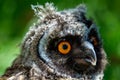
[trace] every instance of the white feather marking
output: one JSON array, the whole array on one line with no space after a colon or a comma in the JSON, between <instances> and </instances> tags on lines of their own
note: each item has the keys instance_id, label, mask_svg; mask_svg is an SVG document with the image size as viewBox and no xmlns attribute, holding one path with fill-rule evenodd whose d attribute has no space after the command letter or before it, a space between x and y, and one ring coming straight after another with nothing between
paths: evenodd
<instances>
[{"instance_id":1,"label":"white feather marking","mask_svg":"<svg viewBox=\"0 0 120 80\"><path fill-rule=\"evenodd\" d=\"M52 62L51 61L46 54L46 48L47 40L46 42L47 38L47 36L46 33L40 41L39 44L39 53L42 58L48 62Z\"/></svg>"}]
</instances>

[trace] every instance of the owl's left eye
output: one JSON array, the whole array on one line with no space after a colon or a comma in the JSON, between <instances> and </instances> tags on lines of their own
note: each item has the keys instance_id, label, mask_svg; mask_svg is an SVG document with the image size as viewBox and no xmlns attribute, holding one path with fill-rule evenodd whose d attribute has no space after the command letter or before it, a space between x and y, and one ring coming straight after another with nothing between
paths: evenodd
<instances>
[{"instance_id":1,"label":"owl's left eye","mask_svg":"<svg viewBox=\"0 0 120 80\"><path fill-rule=\"evenodd\" d=\"M62 54L68 54L70 52L71 48L71 46L69 42L67 41L61 41L58 45L58 51Z\"/></svg>"}]
</instances>

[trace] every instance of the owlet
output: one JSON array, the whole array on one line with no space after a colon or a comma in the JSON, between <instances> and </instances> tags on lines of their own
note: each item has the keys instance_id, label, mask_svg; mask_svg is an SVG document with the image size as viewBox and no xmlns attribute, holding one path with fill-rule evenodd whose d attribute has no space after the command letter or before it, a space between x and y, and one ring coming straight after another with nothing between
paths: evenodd
<instances>
[{"instance_id":1,"label":"owlet","mask_svg":"<svg viewBox=\"0 0 120 80\"><path fill-rule=\"evenodd\" d=\"M106 57L106 53L105 53L102 45L102 41L98 31L98 29L94 22L86 18L85 13L86 15L86 8L83 4L76 7L77 8L61 11L57 11L57 10L53 5L52 3L46 3L45 6L40 5L32 6L33 11L34 10L35 14L38 18L38 20L31 26L29 30L26 34L22 43L21 47L21 51L20 55L16 58L12 64L12 66L7 69L5 73L0 80L4 79L11 80L102 80L104 74L103 74L107 61Z\"/></svg>"}]
</instances>

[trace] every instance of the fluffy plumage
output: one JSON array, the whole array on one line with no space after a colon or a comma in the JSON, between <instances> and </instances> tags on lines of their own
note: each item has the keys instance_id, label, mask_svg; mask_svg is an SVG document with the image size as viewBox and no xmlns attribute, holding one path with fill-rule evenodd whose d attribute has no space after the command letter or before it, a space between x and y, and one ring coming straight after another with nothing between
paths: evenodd
<instances>
[{"instance_id":1,"label":"fluffy plumage","mask_svg":"<svg viewBox=\"0 0 120 80\"><path fill-rule=\"evenodd\" d=\"M105 66L107 62L106 57L106 55L103 48L101 39L98 30L96 26L92 21L87 19L85 16L86 11L86 7L84 5L80 5L74 9L67 10L63 11L59 11L54 7L52 3L46 3L45 6L38 5L34 6L32 6L32 8L35 12L35 16L36 14L38 18L38 21L31 26L29 30L25 36L21 47L21 53L14 61L11 67L7 69L4 75L3 74L3 78L7 78L9 80L59 80L102 80L104 74L103 73ZM63 54L59 51L58 46L60 42L64 42L66 41L70 43L71 48L68 54ZM64 45L63 50L64 50L69 47L65 45Z\"/></svg>"}]
</instances>

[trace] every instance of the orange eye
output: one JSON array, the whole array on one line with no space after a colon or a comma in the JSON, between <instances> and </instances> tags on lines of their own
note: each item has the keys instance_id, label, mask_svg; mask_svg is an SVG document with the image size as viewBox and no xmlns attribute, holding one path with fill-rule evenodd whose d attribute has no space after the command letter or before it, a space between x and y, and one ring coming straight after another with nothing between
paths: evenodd
<instances>
[{"instance_id":1,"label":"orange eye","mask_svg":"<svg viewBox=\"0 0 120 80\"><path fill-rule=\"evenodd\" d=\"M63 41L59 43L58 46L58 51L62 54L68 54L70 52L71 48L71 47L70 43L66 41Z\"/></svg>"}]
</instances>

